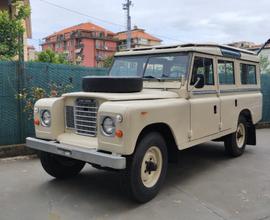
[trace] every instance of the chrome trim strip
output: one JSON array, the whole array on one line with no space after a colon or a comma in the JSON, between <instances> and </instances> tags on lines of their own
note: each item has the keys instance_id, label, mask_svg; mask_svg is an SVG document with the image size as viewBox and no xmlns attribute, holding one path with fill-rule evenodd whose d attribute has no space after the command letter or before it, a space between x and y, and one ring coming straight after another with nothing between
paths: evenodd
<instances>
[{"instance_id":1,"label":"chrome trim strip","mask_svg":"<svg viewBox=\"0 0 270 220\"><path fill-rule=\"evenodd\" d=\"M220 90L220 93L226 93L241 92L253 92L260 91L261 93L261 89L259 88L240 88L238 89L228 89Z\"/></svg>"},{"instance_id":2,"label":"chrome trim strip","mask_svg":"<svg viewBox=\"0 0 270 220\"><path fill-rule=\"evenodd\" d=\"M257 92L255 91L261 92L261 89L259 88L240 88L238 89L228 89L220 90L220 93L225 93L242 92ZM216 94L219 92L215 90L203 90L201 91L192 91L192 94L195 95L201 95L212 94Z\"/></svg>"},{"instance_id":3,"label":"chrome trim strip","mask_svg":"<svg viewBox=\"0 0 270 220\"><path fill-rule=\"evenodd\" d=\"M127 168L126 167L126 158L122 156L118 155L108 154L100 152L99 152L95 149L89 149L75 146L71 146L57 143L53 141L47 141L39 139L28 137L26 140L26 146L33 149L50 153L67 157L87 162L91 164L94 164L109 168L118 169L118 170Z\"/></svg>"},{"instance_id":4,"label":"chrome trim strip","mask_svg":"<svg viewBox=\"0 0 270 220\"><path fill-rule=\"evenodd\" d=\"M195 95L200 95L211 94L215 94L219 93L215 90L203 90L201 91L192 91L192 94Z\"/></svg>"}]
</instances>

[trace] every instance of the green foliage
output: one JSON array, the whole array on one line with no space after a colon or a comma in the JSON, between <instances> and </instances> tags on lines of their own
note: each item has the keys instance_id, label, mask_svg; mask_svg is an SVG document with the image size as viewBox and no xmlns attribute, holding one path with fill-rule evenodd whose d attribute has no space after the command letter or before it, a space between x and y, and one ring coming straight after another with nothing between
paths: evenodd
<instances>
[{"instance_id":1,"label":"green foliage","mask_svg":"<svg viewBox=\"0 0 270 220\"><path fill-rule=\"evenodd\" d=\"M103 61L103 67L106 68L110 68L112 66L114 58L114 56L110 56L106 57Z\"/></svg>"},{"instance_id":2,"label":"green foliage","mask_svg":"<svg viewBox=\"0 0 270 220\"><path fill-rule=\"evenodd\" d=\"M42 62L58 64L71 64L66 58L64 54L56 53L53 51L49 49L48 49L44 51L43 51L39 53L38 52L38 57L36 61L38 62Z\"/></svg>"},{"instance_id":3,"label":"green foliage","mask_svg":"<svg viewBox=\"0 0 270 220\"><path fill-rule=\"evenodd\" d=\"M260 63L261 73L266 74L270 74L270 63L268 57L269 56L260 55Z\"/></svg>"},{"instance_id":4,"label":"green foliage","mask_svg":"<svg viewBox=\"0 0 270 220\"><path fill-rule=\"evenodd\" d=\"M49 86L49 91L48 91L43 88L38 87L26 88L20 93L16 95L16 99L21 100L24 102L24 111L28 116L29 120L33 119L33 113L34 105L39 99L51 97L58 97L65 93L67 93L71 92L73 88L72 84L58 85L55 83L51 83Z\"/></svg>"},{"instance_id":5,"label":"green foliage","mask_svg":"<svg viewBox=\"0 0 270 220\"><path fill-rule=\"evenodd\" d=\"M4 10L0 11L0 60L10 60L20 53L19 52L19 51L22 46L19 45L19 38L21 35L22 37L25 30L23 26L23 20L27 18L30 14L30 9L28 6L24 6L23 1L16 0L12 0L13 8L15 8L15 13L11 16L8 11Z\"/></svg>"}]
</instances>

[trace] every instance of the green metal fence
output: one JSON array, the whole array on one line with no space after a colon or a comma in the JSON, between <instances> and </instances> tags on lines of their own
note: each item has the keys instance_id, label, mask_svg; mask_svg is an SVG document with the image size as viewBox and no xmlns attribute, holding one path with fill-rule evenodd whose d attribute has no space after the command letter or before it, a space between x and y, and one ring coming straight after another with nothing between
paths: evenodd
<instances>
[{"instance_id":1,"label":"green metal fence","mask_svg":"<svg viewBox=\"0 0 270 220\"><path fill-rule=\"evenodd\" d=\"M268 74L263 74L261 77L261 84L263 96L263 115L262 122L269 123L270 123L270 75Z\"/></svg>"},{"instance_id":2,"label":"green metal fence","mask_svg":"<svg viewBox=\"0 0 270 220\"><path fill-rule=\"evenodd\" d=\"M30 136L34 135L33 122L28 119L28 115L23 112L23 102L17 99L16 96L25 88L31 88L38 87L46 89L47 91L51 84L59 86L68 84L72 85L71 91L81 91L81 82L82 77L92 75L106 75L108 71L103 68L89 68L71 65L60 65L43 63L29 62L21 64L17 62L0 62L0 145L8 145L22 143L24 142L26 136Z\"/></svg>"},{"instance_id":3,"label":"green metal fence","mask_svg":"<svg viewBox=\"0 0 270 220\"><path fill-rule=\"evenodd\" d=\"M81 81L82 77L90 75L107 75L107 69L97 68L90 68L66 65L60 65L41 63L33 63L29 62L21 65L17 62L0 62L0 145L7 145L23 143L26 136L30 136L34 135L33 122L28 120L27 116L23 111L23 103L16 98L16 95L24 88L41 87L47 90L52 83L59 85L72 84L72 91L81 91ZM262 75L261 79L262 83L263 101L263 117L262 122L266 122L270 123L270 75Z\"/></svg>"}]
</instances>

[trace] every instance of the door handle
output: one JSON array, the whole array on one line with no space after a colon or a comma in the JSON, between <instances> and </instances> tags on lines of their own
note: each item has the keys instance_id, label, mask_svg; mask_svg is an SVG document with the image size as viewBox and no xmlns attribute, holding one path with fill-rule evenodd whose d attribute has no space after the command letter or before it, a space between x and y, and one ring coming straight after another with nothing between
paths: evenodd
<instances>
[{"instance_id":1,"label":"door handle","mask_svg":"<svg viewBox=\"0 0 270 220\"><path fill-rule=\"evenodd\" d=\"M238 105L238 101L239 100L235 99L235 107L239 106Z\"/></svg>"},{"instance_id":2,"label":"door handle","mask_svg":"<svg viewBox=\"0 0 270 220\"><path fill-rule=\"evenodd\" d=\"M217 114L217 105L214 105L214 114Z\"/></svg>"}]
</instances>

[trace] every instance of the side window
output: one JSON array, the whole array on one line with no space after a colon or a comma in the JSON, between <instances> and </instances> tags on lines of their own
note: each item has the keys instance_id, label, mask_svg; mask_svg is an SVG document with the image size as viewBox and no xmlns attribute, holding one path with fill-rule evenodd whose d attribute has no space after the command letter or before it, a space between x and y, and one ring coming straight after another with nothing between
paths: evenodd
<instances>
[{"instance_id":1,"label":"side window","mask_svg":"<svg viewBox=\"0 0 270 220\"><path fill-rule=\"evenodd\" d=\"M205 85L214 85L214 78L213 63L213 59L200 57L195 57L194 62L192 74L191 83L189 84L193 85L196 83L197 79L197 75L200 74L204 75L205 81Z\"/></svg>"},{"instance_id":2,"label":"side window","mask_svg":"<svg viewBox=\"0 0 270 220\"><path fill-rule=\"evenodd\" d=\"M235 84L235 78L234 67L234 63L230 61L218 60L218 67L219 83L222 85L230 85Z\"/></svg>"},{"instance_id":3,"label":"side window","mask_svg":"<svg viewBox=\"0 0 270 220\"><path fill-rule=\"evenodd\" d=\"M241 78L241 84L246 85L248 85L257 84L256 73L256 67L255 65L245 64L240 64Z\"/></svg>"}]
</instances>

